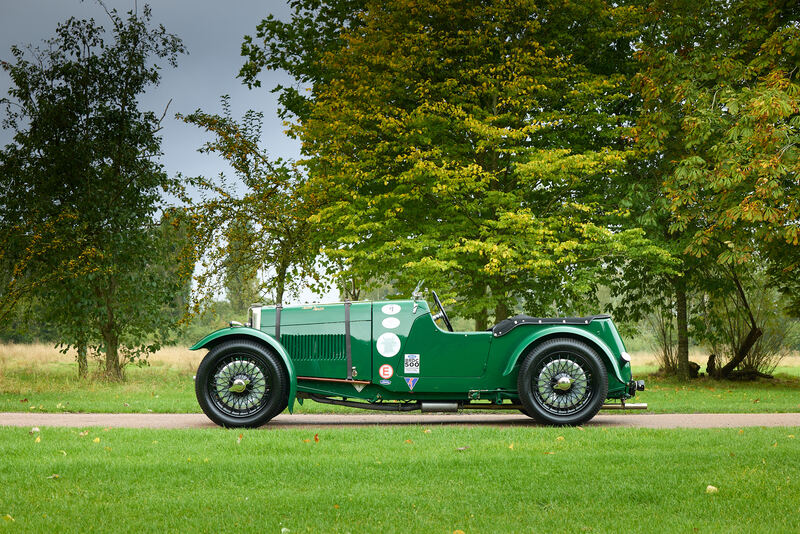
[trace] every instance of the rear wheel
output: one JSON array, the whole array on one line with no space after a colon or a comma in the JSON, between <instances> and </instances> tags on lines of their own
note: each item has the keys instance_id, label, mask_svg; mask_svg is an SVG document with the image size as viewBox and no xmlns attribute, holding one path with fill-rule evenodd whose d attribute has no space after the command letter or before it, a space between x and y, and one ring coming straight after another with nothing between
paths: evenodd
<instances>
[{"instance_id":1,"label":"rear wheel","mask_svg":"<svg viewBox=\"0 0 800 534\"><path fill-rule=\"evenodd\" d=\"M220 344L210 350L199 366L195 381L196 396L203 411L213 422L226 427L257 427L263 425L284 409L287 405L289 384L288 374L278 356L262 344L248 340L232 340Z\"/></svg>"},{"instance_id":2,"label":"rear wheel","mask_svg":"<svg viewBox=\"0 0 800 534\"><path fill-rule=\"evenodd\" d=\"M553 425L576 425L584 423L596 415L602 406L608 392L608 379L605 365L595 351L587 343L567 338L559 338L546 341L530 350L521 362L518 380L518 390L525 413L541 423Z\"/></svg>"}]
</instances>

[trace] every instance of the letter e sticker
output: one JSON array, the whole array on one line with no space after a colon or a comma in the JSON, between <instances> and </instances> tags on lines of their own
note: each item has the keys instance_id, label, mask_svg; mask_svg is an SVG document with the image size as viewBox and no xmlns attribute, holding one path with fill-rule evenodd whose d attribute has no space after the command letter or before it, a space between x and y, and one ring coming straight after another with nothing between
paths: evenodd
<instances>
[{"instance_id":1,"label":"letter e sticker","mask_svg":"<svg viewBox=\"0 0 800 534\"><path fill-rule=\"evenodd\" d=\"M392 366L387 364L383 364L379 369L379 374L381 378L386 379L390 379L393 375L393 371L394 373Z\"/></svg>"},{"instance_id":2,"label":"letter e sticker","mask_svg":"<svg viewBox=\"0 0 800 534\"><path fill-rule=\"evenodd\" d=\"M419 379L418 377L406 377L404 378L409 388L409 390L413 390L414 387Z\"/></svg>"},{"instance_id":3,"label":"letter e sticker","mask_svg":"<svg viewBox=\"0 0 800 534\"><path fill-rule=\"evenodd\" d=\"M404 374L420 374L420 354L405 354L404 361Z\"/></svg>"}]
</instances>

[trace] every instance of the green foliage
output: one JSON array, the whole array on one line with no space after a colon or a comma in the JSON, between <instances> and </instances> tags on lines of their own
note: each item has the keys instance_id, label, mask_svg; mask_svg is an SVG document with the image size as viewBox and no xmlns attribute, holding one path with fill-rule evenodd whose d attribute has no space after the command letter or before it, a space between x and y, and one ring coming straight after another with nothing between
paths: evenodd
<instances>
[{"instance_id":1,"label":"green foliage","mask_svg":"<svg viewBox=\"0 0 800 534\"><path fill-rule=\"evenodd\" d=\"M64 346L89 347L105 354L107 376L121 379L123 365L156 350L176 320L171 307L191 267L176 261L174 240L165 239L157 218L168 221L160 195L179 186L155 159L160 155L159 116L139 109L137 97L160 80L160 60L175 66L177 56L185 50L179 39L161 27L152 28L150 8L145 7L139 15L130 12L125 19L114 10L106 11L111 27L109 37L96 21L71 19L57 26L56 35L37 48L12 48L15 62L1 64L12 80L4 124L15 131L14 140L2 151L2 187L0 191L0 260L8 270L2 291L2 309L5 313L22 297L32 293L42 300L44 313L39 317L57 327L59 340Z\"/></svg>"},{"instance_id":2,"label":"green foliage","mask_svg":"<svg viewBox=\"0 0 800 534\"><path fill-rule=\"evenodd\" d=\"M672 229L689 232L685 253L727 266L748 262L759 254L775 263L772 273L780 280L797 280L800 265L800 225L800 187L798 183L800 127L800 86L797 66L800 61L800 6L796 2L774 3L750 0L733 3L711 0L702 2L657 2L651 7L638 57L641 67L636 83L643 101L643 112L638 123L641 146L665 154L664 190L670 204Z\"/></svg>"},{"instance_id":3,"label":"green foliage","mask_svg":"<svg viewBox=\"0 0 800 534\"><path fill-rule=\"evenodd\" d=\"M229 302L238 304L251 303L259 297L280 304L286 293L298 292L301 284L319 282L315 267L317 249L315 245L316 232L307 219L314 206L314 198L303 194L304 177L291 162L270 158L261 140L263 114L249 110L239 122L231 117L229 97L222 97L223 115L212 115L198 110L190 115L177 117L212 133L216 137L198 150L202 153L214 153L228 161L235 170L236 181L229 181L223 174L215 179L200 177L192 179L202 198L188 208L186 214L192 239L199 253L200 271L196 277L197 285L196 312L206 303L212 302L223 288L227 286Z\"/></svg>"},{"instance_id":4,"label":"green foliage","mask_svg":"<svg viewBox=\"0 0 800 534\"><path fill-rule=\"evenodd\" d=\"M428 3L409 0L395 3L366 2L356 24L339 28L324 53L296 52L303 58L296 76L314 86L292 131L302 139L309 175L308 194L321 200L321 209L310 218L329 236L324 251L335 265L344 265L345 276L376 282L394 280L399 291L407 294L420 278L447 295L459 315L486 320L488 313L502 319L521 302L531 313L581 313L591 308L601 265L636 256L664 257L660 250L650 247L637 230L616 230L611 223L625 215L612 206L630 146L620 135L630 118L629 87L619 66L631 37L614 19L627 17L630 9L599 4L535 4L522 0L498 6L477 2ZM259 28L267 45L260 53L268 57L290 29L286 24L267 21ZM319 3L299 3L287 45L296 44ZM283 47L274 62L249 63L249 67L273 68L286 58ZM330 2L329 9L346 9L344 3Z\"/></svg>"}]
</instances>

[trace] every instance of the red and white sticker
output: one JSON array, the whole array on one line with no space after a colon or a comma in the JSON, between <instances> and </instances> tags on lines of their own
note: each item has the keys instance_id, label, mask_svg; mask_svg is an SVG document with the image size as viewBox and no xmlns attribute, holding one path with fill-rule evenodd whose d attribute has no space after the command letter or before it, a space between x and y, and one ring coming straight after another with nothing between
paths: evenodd
<instances>
[{"instance_id":1,"label":"red and white sticker","mask_svg":"<svg viewBox=\"0 0 800 534\"><path fill-rule=\"evenodd\" d=\"M384 379L388 379L392 377L394 372L392 366L387 364L383 364L379 369L379 375Z\"/></svg>"}]
</instances>

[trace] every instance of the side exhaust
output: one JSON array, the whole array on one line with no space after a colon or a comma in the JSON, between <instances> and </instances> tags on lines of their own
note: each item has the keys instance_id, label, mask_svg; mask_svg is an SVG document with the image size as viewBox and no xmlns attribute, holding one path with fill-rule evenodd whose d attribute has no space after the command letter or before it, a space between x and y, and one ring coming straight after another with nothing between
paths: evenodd
<instances>
[{"instance_id":1,"label":"side exhaust","mask_svg":"<svg viewBox=\"0 0 800 534\"><path fill-rule=\"evenodd\" d=\"M623 401L619 403L603 404L601 408L603 410L648 410L648 403L626 403Z\"/></svg>"}]
</instances>

